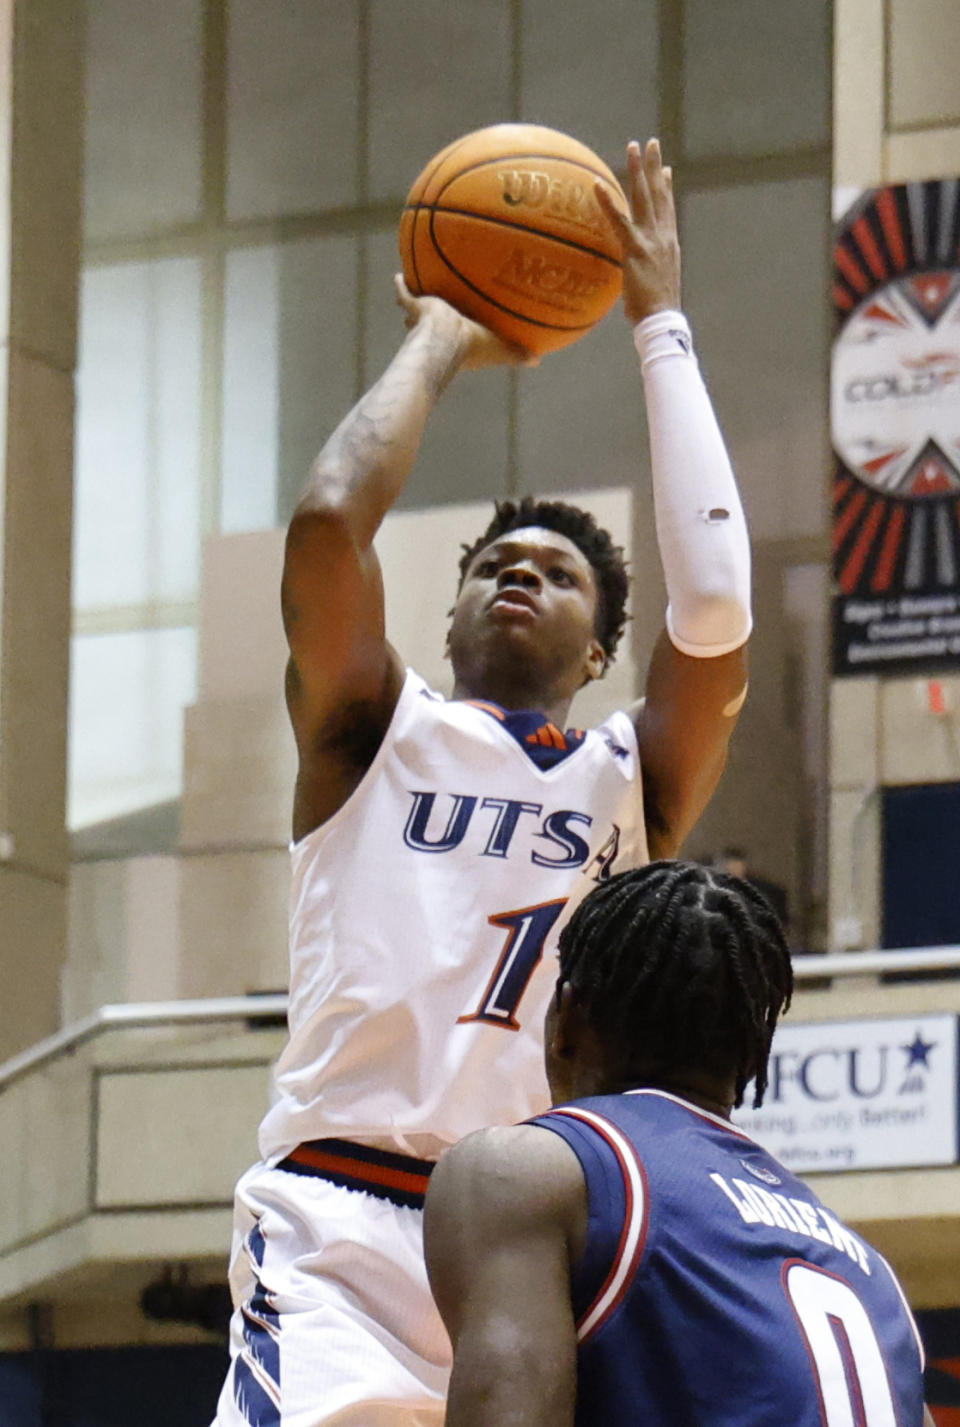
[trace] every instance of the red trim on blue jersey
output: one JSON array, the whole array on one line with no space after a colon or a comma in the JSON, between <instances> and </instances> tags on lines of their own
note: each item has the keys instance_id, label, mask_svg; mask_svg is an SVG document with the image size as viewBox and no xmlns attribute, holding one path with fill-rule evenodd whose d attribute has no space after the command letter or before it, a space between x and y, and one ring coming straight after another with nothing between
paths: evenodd
<instances>
[{"instance_id":1,"label":"red trim on blue jersey","mask_svg":"<svg viewBox=\"0 0 960 1427\"><path fill-rule=\"evenodd\" d=\"M750 1143L756 1145L757 1141L726 1118L703 1109L680 1097L665 1091L652 1088L626 1090L624 1094L635 1096L654 1096L668 1100L680 1106L702 1120L728 1131L737 1137Z\"/></svg>"},{"instance_id":2,"label":"red trim on blue jersey","mask_svg":"<svg viewBox=\"0 0 960 1427\"><path fill-rule=\"evenodd\" d=\"M578 1345L582 1346L596 1334L620 1305L639 1267L645 1246L649 1214L649 1196L646 1172L637 1151L623 1132L609 1120L595 1112L571 1106L548 1112L548 1118L554 1115L577 1119L587 1124L603 1138L615 1155L623 1177L626 1204L623 1225L618 1246L605 1281L593 1301L577 1322Z\"/></svg>"}]
</instances>

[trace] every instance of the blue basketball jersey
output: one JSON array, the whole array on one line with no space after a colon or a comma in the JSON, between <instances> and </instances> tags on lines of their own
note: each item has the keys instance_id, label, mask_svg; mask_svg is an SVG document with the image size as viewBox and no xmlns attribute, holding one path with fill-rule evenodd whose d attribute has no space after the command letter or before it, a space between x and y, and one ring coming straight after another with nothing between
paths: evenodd
<instances>
[{"instance_id":1,"label":"blue basketball jersey","mask_svg":"<svg viewBox=\"0 0 960 1427\"><path fill-rule=\"evenodd\" d=\"M589 1193L589 1226L585 1254L573 1273L572 1292L578 1330L577 1427L897 1427L922 1427L922 1348L904 1295L886 1260L827 1211L810 1189L732 1124L662 1091L641 1090L563 1105L531 1122L561 1135L579 1157Z\"/></svg>"}]
</instances>

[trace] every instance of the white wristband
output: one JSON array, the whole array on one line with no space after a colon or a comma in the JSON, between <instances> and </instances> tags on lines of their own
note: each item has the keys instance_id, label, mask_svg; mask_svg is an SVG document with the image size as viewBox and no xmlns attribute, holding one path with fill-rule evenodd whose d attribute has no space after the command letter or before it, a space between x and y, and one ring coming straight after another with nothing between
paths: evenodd
<instances>
[{"instance_id":1,"label":"white wristband","mask_svg":"<svg viewBox=\"0 0 960 1427\"><path fill-rule=\"evenodd\" d=\"M637 323L633 330L635 346L640 357L644 373L651 364L665 358L685 358L696 362L690 326L682 312L675 310L663 310L655 313Z\"/></svg>"}]
</instances>

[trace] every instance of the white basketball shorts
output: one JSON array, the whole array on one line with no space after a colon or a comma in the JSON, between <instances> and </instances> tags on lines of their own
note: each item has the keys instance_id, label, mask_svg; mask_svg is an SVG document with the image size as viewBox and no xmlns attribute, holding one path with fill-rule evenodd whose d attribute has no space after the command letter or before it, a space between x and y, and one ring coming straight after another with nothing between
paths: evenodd
<instances>
[{"instance_id":1,"label":"white basketball shorts","mask_svg":"<svg viewBox=\"0 0 960 1427\"><path fill-rule=\"evenodd\" d=\"M451 1353L449 1341L429 1291L422 1250L422 1212L360 1190L261 1164L247 1172L237 1186L230 1280L234 1306L230 1338L231 1365L219 1400L214 1427L410 1427L442 1427Z\"/></svg>"}]
</instances>

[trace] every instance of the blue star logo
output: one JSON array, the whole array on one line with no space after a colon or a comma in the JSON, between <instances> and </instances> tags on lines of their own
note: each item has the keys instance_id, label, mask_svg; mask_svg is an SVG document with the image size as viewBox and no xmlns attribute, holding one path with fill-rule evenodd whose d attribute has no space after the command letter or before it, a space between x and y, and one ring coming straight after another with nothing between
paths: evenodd
<instances>
[{"instance_id":1,"label":"blue star logo","mask_svg":"<svg viewBox=\"0 0 960 1427\"><path fill-rule=\"evenodd\" d=\"M911 1044L900 1047L907 1056L907 1064L906 1068L908 1071L915 1066L921 1066L925 1069L930 1069L929 1059L930 1053L935 1047L936 1043L928 1043L923 1040L921 1033L917 1031Z\"/></svg>"}]
</instances>

